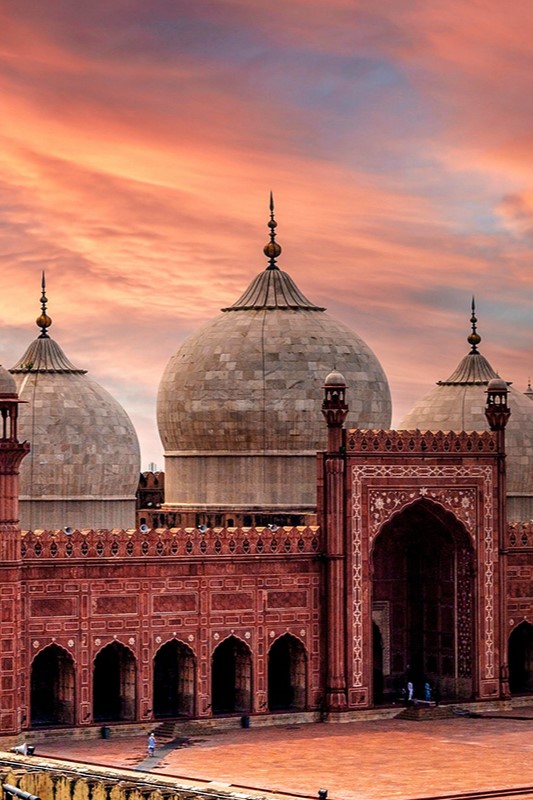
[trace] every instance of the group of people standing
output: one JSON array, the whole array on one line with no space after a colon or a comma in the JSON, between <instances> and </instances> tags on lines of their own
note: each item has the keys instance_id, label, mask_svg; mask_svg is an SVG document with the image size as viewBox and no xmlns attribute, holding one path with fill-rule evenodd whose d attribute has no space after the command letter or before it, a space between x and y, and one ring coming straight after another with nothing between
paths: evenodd
<instances>
[{"instance_id":1,"label":"group of people standing","mask_svg":"<svg viewBox=\"0 0 533 800\"><path fill-rule=\"evenodd\" d=\"M405 690L405 700L407 705L411 705L415 703L417 699L426 702L433 702L438 706L440 702L440 692L438 682L436 682L433 688L429 682L430 681L425 681L423 687L422 696L418 698L415 698L414 693L414 685L411 679L408 679Z\"/></svg>"}]
</instances>

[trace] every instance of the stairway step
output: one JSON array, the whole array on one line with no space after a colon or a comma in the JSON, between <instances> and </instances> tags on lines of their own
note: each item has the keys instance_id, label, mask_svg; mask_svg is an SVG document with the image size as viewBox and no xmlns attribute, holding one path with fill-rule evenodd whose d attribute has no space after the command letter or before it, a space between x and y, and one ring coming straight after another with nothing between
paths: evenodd
<instances>
[{"instance_id":1,"label":"stairway step","mask_svg":"<svg viewBox=\"0 0 533 800\"><path fill-rule=\"evenodd\" d=\"M402 710L395 718L399 719L419 721L452 718L454 715L453 707L449 706L411 706Z\"/></svg>"}]
</instances>

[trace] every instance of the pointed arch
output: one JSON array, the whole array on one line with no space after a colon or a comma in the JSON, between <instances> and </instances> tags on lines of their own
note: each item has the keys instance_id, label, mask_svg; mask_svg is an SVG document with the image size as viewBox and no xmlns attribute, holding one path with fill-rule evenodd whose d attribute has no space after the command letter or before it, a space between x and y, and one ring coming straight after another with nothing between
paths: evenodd
<instances>
[{"instance_id":1,"label":"pointed arch","mask_svg":"<svg viewBox=\"0 0 533 800\"><path fill-rule=\"evenodd\" d=\"M302 710L306 707L307 663L307 654L304 646L300 639L289 633L285 633L274 640L269 650L268 659L268 707L270 711Z\"/></svg>"},{"instance_id":2,"label":"pointed arch","mask_svg":"<svg viewBox=\"0 0 533 800\"><path fill-rule=\"evenodd\" d=\"M252 687L252 675L251 652L247 644L241 639L231 634L217 646L213 653L211 665L211 705L213 714L249 713L251 709Z\"/></svg>"},{"instance_id":3,"label":"pointed arch","mask_svg":"<svg viewBox=\"0 0 533 800\"><path fill-rule=\"evenodd\" d=\"M527 694L533 692L533 625L526 621L522 621L510 634L508 644L509 684L509 689L512 694Z\"/></svg>"},{"instance_id":4,"label":"pointed arch","mask_svg":"<svg viewBox=\"0 0 533 800\"><path fill-rule=\"evenodd\" d=\"M98 721L133 721L136 717L136 660L132 650L118 641L114 641L102 647L95 657L93 667L93 720Z\"/></svg>"},{"instance_id":5,"label":"pointed arch","mask_svg":"<svg viewBox=\"0 0 533 800\"><path fill-rule=\"evenodd\" d=\"M194 716L194 707L196 676L196 659L192 650L189 646L175 638L169 640L160 646L154 655L153 664L153 712L155 718L168 718L184 716L189 717Z\"/></svg>"},{"instance_id":6,"label":"pointed arch","mask_svg":"<svg viewBox=\"0 0 533 800\"><path fill-rule=\"evenodd\" d=\"M55 643L51 643L36 654L31 665L30 688L30 723L31 727L75 724L75 672L74 661L71 654L64 648Z\"/></svg>"},{"instance_id":7,"label":"pointed arch","mask_svg":"<svg viewBox=\"0 0 533 800\"><path fill-rule=\"evenodd\" d=\"M396 696L409 679L415 684L415 694L420 696L425 681L438 688L443 699L469 699L473 694L474 658L474 552L471 538L462 520L434 499L419 497L415 501L404 504L400 511L391 514L380 528L374 540L371 555L373 571L373 605L379 605L390 621L390 629L380 629L382 640L374 650L374 660L384 653L388 657L382 664L384 698ZM381 680L379 665L374 663L374 679ZM374 694L377 700L380 687L374 686Z\"/></svg>"}]
</instances>

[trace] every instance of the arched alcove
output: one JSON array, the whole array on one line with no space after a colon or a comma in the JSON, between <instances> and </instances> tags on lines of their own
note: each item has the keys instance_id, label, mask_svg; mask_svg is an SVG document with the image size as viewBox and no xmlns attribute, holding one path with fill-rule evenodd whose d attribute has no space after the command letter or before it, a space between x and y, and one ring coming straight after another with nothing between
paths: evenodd
<instances>
[{"instance_id":1,"label":"arched alcove","mask_svg":"<svg viewBox=\"0 0 533 800\"><path fill-rule=\"evenodd\" d=\"M212 661L212 714L245 713L251 711L251 654L247 645L235 636L231 636L218 645L213 654Z\"/></svg>"},{"instance_id":2,"label":"arched alcove","mask_svg":"<svg viewBox=\"0 0 533 800\"><path fill-rule=\"evenodd\" d=\"M120 643L115 641L106 646L99 652L94 661L93 682L93 720L98 721L131 721L135 719L136 709L136 667L134 655L129 649Z\"/></svg>"},{"instance_id":3,"label":"arched alcove","mask_svg":"<svg viewBox=\"0 0 533 800\"><path fill-rule=\"evenodd\" d=\"M73 659L68 652L54 643L40 651L33 660L31 668L30 710L31 726L73 725L75 721L75 673Z\"/></svg>"},{"instance_id":4,"label":"arched alcove","mask_svg":"<svg viewBox=\"0 0 533 800\"><path fill-rule=\"evenodd\" d=\"M305 709L306 704L306 665L307 661L304 647L300 640L289 634L284 634L273 643L269 651L268 662L268 707L270 711L295 710Z\"/></svg>"},{"instance_id":5,"label":"arched alcove","mask_svg":"<svg viewBox=\"0 0 533 800\"><path fill-rule=\"evenodd\" d=\"M192 649L177 640L172 640L161 646L154 657L153 672L153 713L156 718L167 718L183 716L192 716L194 712L195 678L195 661Z\"/></svg>"},{"instance_id":6,"label":"arched alcove","mask_svg":"<svg viewBox=\"0 0 533 800\"><path fill-rule=\"evenodd\" d=\"M522 622L514 629L509 638L508 662L509 664L509 688L512 694L524 694L533 692L533 625L527 622Z\"/></svg>"},{"instance_id":7,"label":"arched alcove","mask_svg":"<svg viewBox=\"0 0 533 800\"><path fill-rule=\"evenodd\" d=\"M381 641L380 654L376 648L376 634L374 634L374 658L382 658L383 698L394 698L409 679L414 683L415 696L422 697L424 683L428 681L434 689L437 685L442 699L469 699L473 694L474 654L474 554L470 539L462 523L451 513L438 504L426 499L421 499L405 508L384 524L375 542L372 555L373 569L373 603L380 608L380 613L388 619L387 641ZM383 660L384 652L387 656L386 669ZM380 665L374 663L374 675Z\"/></svg>"}]
</instances>

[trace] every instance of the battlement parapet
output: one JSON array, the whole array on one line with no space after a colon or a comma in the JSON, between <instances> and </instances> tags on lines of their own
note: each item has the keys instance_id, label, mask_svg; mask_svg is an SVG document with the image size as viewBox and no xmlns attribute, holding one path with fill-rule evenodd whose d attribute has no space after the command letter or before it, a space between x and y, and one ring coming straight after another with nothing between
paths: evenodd
<instances>
[{"instance_id":1,"label":"battlement parapet","mask_svg":"<svg viewBox=\"0 0 533 800\"><path fill-rule=\"evenodd\" d=\"M401 453L401 455L422 453L477 454L487 453L491 454L497 452L497 442L495 434L489 431L479 432L428 431L412 430L373 430L355 429L346 431L346 453Z\"/></svg>"},{"instance_id":2,"label":"battlement parapet","mask_svg":"<svg viewBox=\"0 0 533 800\"><path fill-rule=\"evenodd\" d=\"M320 529L316 526L299 526L295 527L280 527L275 530L268 528L211 528L204 532L194 528L152 529L145 532L138 530L76 530L67 533L63 530L53 531L30 531L22 533L22 557L24 561L51 559L55 560L140 558L246 556L277 556L284 557L292 555L317 554L320 548Z\"/></svg>"}]
</instances>

